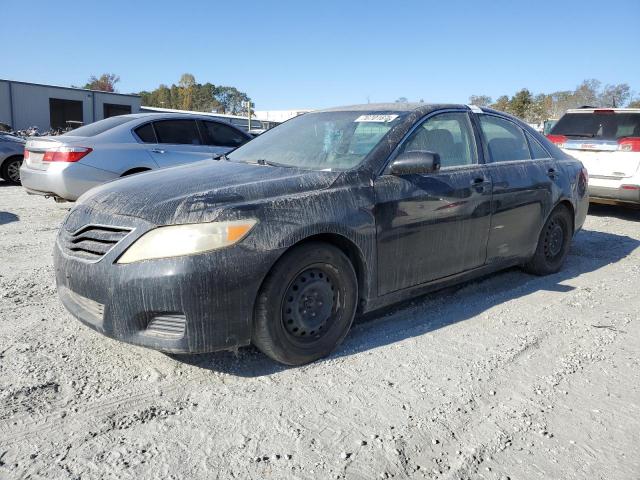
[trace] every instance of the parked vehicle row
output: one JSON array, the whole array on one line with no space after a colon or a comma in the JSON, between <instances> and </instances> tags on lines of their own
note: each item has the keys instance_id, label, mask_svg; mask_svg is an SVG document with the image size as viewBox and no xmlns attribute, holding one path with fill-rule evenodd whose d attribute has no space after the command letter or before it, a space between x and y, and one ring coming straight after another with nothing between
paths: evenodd
<instances>
[{"instance_id":1,"label":"parked vehicle row","mask_svg":"<svg viewBox=\"0 0 640 480\"><path fill-rule=\"evenodd\" d=\"M224 154L252 139L249 134L229 124L204 116L177 114L131 114L108 118L76 129L59 136L30 138L25 145L25 160L20 171L23 185L29 193L51 196L58 200L74 201L90 188L123 176L211 158L215 155Z\"/></svg>"},{"instance_id":2,"label":"parked vehicle row","mask_svg":"<svg viewBox=\"0 0 640 480\"><path fill-rule=\"evenodd\" d=\"M489 109L455 105L395 104L342 107L302 115L270 130L216 161L200 162L128 177L94 188L81 197L65 219L56 241L54 257L58 294L67 309L89 327L119 340L169 352L206 352L253 344L273 359L292 366L307 363L329 354L347 334L355 315L507 267L522 266L529 272L542 275L557 272L563 265L573 234L582 227L588 208L587 175L583 165L516 118ZM34 169L32 155L49 155L52 168L57 155L79 160L92 157L87 139L100 137L83 131L62 148L28 144L29 157L23 171ZM118 117L123 123L112 128L119 135L131 135L140 149L157 148L164 131L153 122L142 125ZM190 132L202 142L205 120L200 119ZM117 162L118 150L108 157Z\"/></svg>"},{"instance_id":3,"label":"parked vehicle row","mask_svg":"<svg viewBox=\"0 0 640 480\"><path fill-rule=\"evenodd\" d=\"M640 109L581 108L570 110L553 126L548 138L567 153L578 159L585 165L589 174L589 193L592 200L598 202L640 205Z\"/></svg>"}]
</instances>

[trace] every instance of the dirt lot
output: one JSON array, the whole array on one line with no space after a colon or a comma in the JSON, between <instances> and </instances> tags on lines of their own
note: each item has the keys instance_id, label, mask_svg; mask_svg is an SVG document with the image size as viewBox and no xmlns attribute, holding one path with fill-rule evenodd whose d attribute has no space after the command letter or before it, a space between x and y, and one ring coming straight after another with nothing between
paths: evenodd
<instances>
[{"instance_id":1,"label":"dirt lot","mask_svg":"<svg viewBox=\"0 0 640 480\"><path fill-rule=\"evenodd\" d=\"M595 206L583 230L576 237L564 271L542 279L513 270L429 296L359 321L337 353L327 360L301 368L279 367L255 350L177 358L113 341L87 329L65 312L56 296L50 255L56 232L66 210L43 198L32 197L0 181L0 478L328 478L639 479L640 471L640 212Z\"/></svg>"}]
</instances>

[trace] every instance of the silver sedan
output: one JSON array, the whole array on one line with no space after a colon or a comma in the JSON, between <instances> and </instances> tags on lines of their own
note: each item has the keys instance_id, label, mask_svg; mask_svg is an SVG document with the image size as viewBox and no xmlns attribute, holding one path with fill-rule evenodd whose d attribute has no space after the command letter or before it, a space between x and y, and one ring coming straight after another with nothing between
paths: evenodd
<instances>
[{"instance_id":1,"label":"silver sedan","mask_svg":"<svg viewBox=\"0 0 640 480\"><path fill-rule=\"evenodd\" d=\"M93 187L120 177L140 172L208 159L226 153L252 139L248 134L239 129L205 115L173 114L132 114L108 118L79 128L59 136L29 138L25 148L25 160L20 170L22 184L29 193L49 196L59 201L74 201L86 191Z\"/></svg>"},{"instance_id":2,"label":"silver sedan","mask_svg":"<svg viewBox=\"0 0 640 480\"><path fill-rule=\"evenodd\" d=\"M21 138L10 134L0 133L0 177L6 181L16 184L20 184L20 167L23 161L23 156L25 141Z\"/></svg>"}]
</instances>

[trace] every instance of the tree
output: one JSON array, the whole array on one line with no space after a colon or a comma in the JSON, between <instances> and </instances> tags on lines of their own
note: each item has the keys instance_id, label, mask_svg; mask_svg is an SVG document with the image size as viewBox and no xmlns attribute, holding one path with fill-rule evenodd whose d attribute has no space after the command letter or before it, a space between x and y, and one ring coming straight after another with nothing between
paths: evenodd
<instances>
[{"instance_id":1,"label":"tree","mask_svg":"<svg viewBox=\"0 0 640 480\"><path fill-rule=\"evenodd\" d=\"M573 93L575 104L576 107L583 106L599 106L600 102L598 96L601 86L601 82L595 79L589 79L583 81L576 89Z\"/></svg>"},{"instance_id":2,"label":"tree","mask_svg":"<svg viewBox=\"0 0 640 480\"><path fill-rule=\"evenodd\" d=\"M235 87L219 86L221 87L216 87L214 97L224 109L225 113L237 115L247 113L242 105L243 102L250 101L250 97L246 93L238 91Z\"/></svg>"},{"instance_id":3,"label":"tree","mask_svg":"<svg viewBox=\"0 0 640 480\"><path fill-rule=\"evenodd\" d=\"M600 106L613 108L622 107L627 103L631 95L631 91L628 84L620 84L616 85L606 85L600 96Z\"/></svg>"},{"instance_id":4,"label":"tree","mask_svg":"<svg viewBox=\"0 0 640 480\"><path fill-rule=\"evenodd\" d=\"M533 102L531 93L528 89L524 88L512 97L509 103L509 111L514 115L522 119L526 119L532 106Z\"/></svg>"},{"instance_id":5,"label":"tree","mask_svg":"<svg viewBox=\"0 0 640 480\"><path fill-rule=\"evenodd\" d=\"M109 92L116 92L115 88L115 84L119 82L121 78L117 75L112 73L104 73L98 78L95 76L90 76L88 83L83 87L86 89L102 91Z\"/></svg>"},{"instance_id":6,"label":"tree","mask_svg":"<svg viewBox=\"0 0 640 480\"><path fill-rule=\"evenodd\" d=\"M405 97L400 97L394 101L396 102L394 103L408 103L408 99Z\"/></svg>"},{"instance_id":7,"label":"tree","mask_svg":"<svg viewBox=\"0 0 640 480\"><path fill-rule=\"evenodd\" d=\"M479 106L479 107L488 106L492 104L492 99L490 96L484 95L471 95L469 98L469 104Z\"/></svg>"},{"instance_id":8,"label":"tree","mask_svg":"<svg viewBox=\"0 0 640 480\"><path fill-rule=\"evenodd\" d=\"M510 101L508 96L504 95L503 95L499 97L498 98L495 103L491 105L491 107L497 110L505 112L508 112L510 108Z\"/></svg>"},{"instance_id":9,"label":"tree","mask_svg":"<svg viewBox=\"0 0 640 480\"><path fill-rule=\"evenodd\" d=\"M628 108L640 108L640 97L637 98L629 103Z\"/></svg>"}]
</instances>

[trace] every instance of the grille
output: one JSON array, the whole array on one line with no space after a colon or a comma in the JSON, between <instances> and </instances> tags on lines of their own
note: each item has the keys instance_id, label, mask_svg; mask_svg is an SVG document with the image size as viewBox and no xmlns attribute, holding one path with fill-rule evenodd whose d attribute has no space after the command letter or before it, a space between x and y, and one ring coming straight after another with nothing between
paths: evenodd
<instances>
[{"instance_id":1,"label":"grille","mask_svg":"<svg viewBox=\"0 0 640 480\"><path fill-rule=\"evenodd\" d=\"M184 315L180 314L165 314L154 317L147 326L146 333L158 336L174 338L179 338L183 336L185 331L185 324L186 320Z\"/></svg>"},{"instance_id":2,"label":"grille","mask_svg":"<svg viewBox=\"0 0 640 480\"><path fill-rule=\"evenodd\" d=\"M63 231L62 240L64 250L69 254L87 260L96 261L100 259L112 248L128 234L132 230L124 228L96 225L88 225L72 233Z\"/></svg>"}]
</instances>

